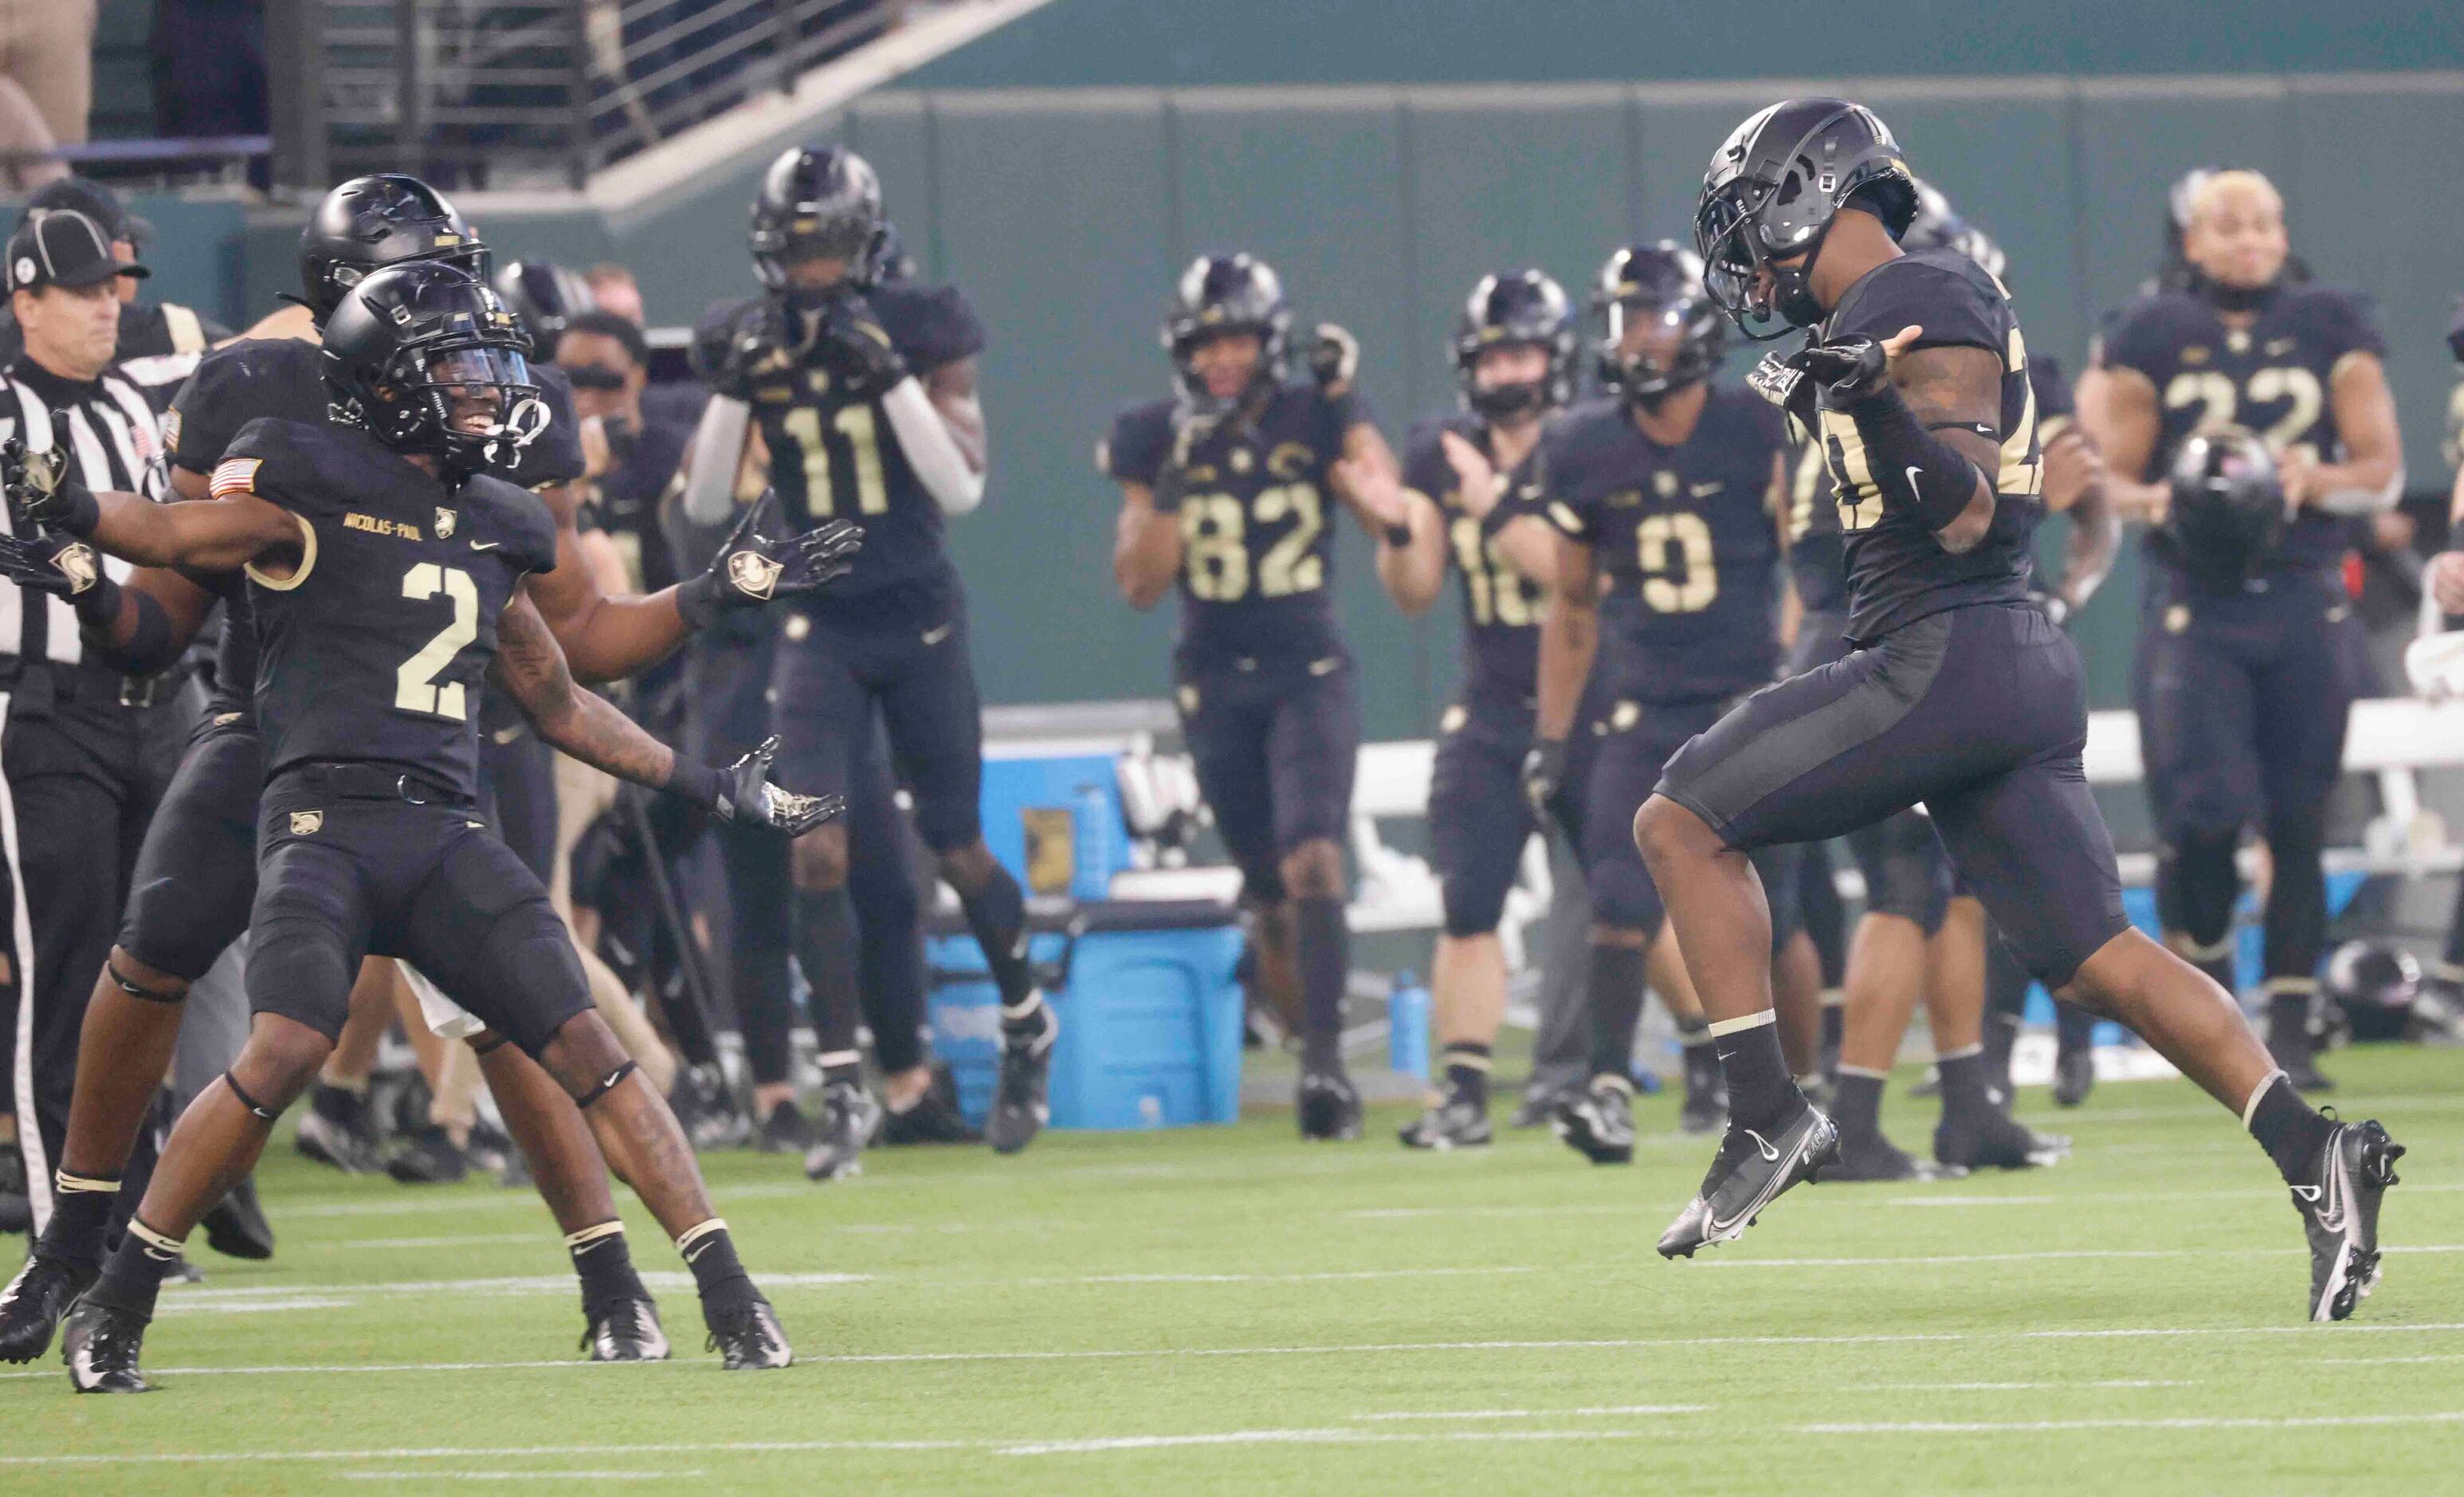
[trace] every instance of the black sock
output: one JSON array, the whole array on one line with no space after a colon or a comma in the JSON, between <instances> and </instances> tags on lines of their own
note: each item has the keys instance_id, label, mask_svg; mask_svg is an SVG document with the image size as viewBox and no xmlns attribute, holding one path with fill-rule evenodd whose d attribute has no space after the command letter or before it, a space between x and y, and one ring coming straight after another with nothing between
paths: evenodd
<instances>
[{"instance_id":1,"label":"black sock","mask_svg":"<svg viewBox=\"0 0 2464 1497\"><path fill-rule=\"evenodd\" d=\"M2268 1024L2267 1040L2270 1049L2279 1055L2311 1053L2312 1046L2308 1027L2312 996L2306 991L2273 991L2267 998Z\"/></svg>"},{"instance_id":2,"label":"black sock","mask_svg":"<svg viewBox=\"0 0 2464 1497\"><path fill-rule=\"evenodd\" d=\"M1937 1056L1937 1063L1944 1117L1972 1116L1991 1109L1992 1105L1988 1089L1981 1046L1971 1046L1958 1051Z\"/></svg>"},{"instance_id":3,"label":"black sock","mask_svg":"<svg viewBox=\"0 0 2464 1497\"><path fill-rule=\"evenodd\" d=\"M1343 1006L1350 975L1349 932L1345 906L1339 898L1303 897L1295 900L1298 960L1304 998L1304 1064L1310 1069L1340 1069Z\"/></svg>"},{"instance_id":4,"label":"black sock","mask_svg":"<svg viewBox=\"0 0 2464 1497\"><path fill-rule=\"evenodd\" d=\"M1843 1138L1879 1135L1879 1112L1885 1079L1881 1076L1842 1067L1837 1073L1832 1098L1831 1114Z\"/></svg>"},{"instance_id":5,"label":"black sock","mask_svg":"<svg viewBox=\"0 0 2464 1497\"><path fill-rule=\"evenodd\" d=\"M105 1256L106 1244L120 1195L120 1179L75 1177L64 1170L55 1173L54 1211L40 1237L39 1249L51 1256L87 1264L99 1264Z\"/></svg>"},{"instance_id":6,"label":"black sock","mask_svg":"<svg viewBox=\"0 0 2464 1497\"><path fill-rule=\"evenodd\" d=\"M564 1240L582 1287L583 1305L589 1313L619 1300L649 1298L629 1258L629 1249L621 1222L610 1221L566 1236Z\"/></svg>"},{"instance_id":7,"label":"black sock","mask_svg":"<svg viewBox=\"0 0 2464 1497\"><path fill-rule=\"evenodd\" d=\"M1820 1009L1820 1025L1819 1047L1823 1054L1836 1054L1844 1041L1844 1002L1831 1002L1827 997Z\"/></svg>"},{"instance_id":8,"label":"black sock","mask_svg":"<svg viewBox=\"0 0 2464 1497\"><path fill-rule=\"evenodd\" d=\"M2276 1164L2281 1177L2290 1184L2310 1184L2315 1177L2317 1158L2333 1133L2333 1125L2299 1098L2283 1072L2271 1074L2249 1112L2246 1126Z\"/></svg>"},{"instance_id":9,"label":"black sock","mask_svg":"<svg viewBox=\"0 0 2464 1497\"><path fill-rule=\"evenodd\" d=\"M146 1322L152 1318L162 1280L181 1259L184 1244L158 1233L133 1218L127 1232L103 1267L101 1275L86 1296L102 1305L127 1312Z\"/></svg>"},{"instance_id":10,"label":"black sock","mask_svg":"<svg viewBox=\"0 0 2464 1497\"><path fill-rule=\"evenodd\" d=\"M2093 1047L2093 1032L2097 1020L2091 1012L2075 1003L2056 1001L2057 1050L2062 1053L2074 1053L2087 1050Z\"/></svg>"},{"instance_id":11,"label":"black sock","mask_svg":"<svg viewBox=\"0 0 2464 1497\"><path fill-rule=\"evenodd\" d=\"M961 906L970 928L981 949L1004 1007L1026 1014L1035 984L1027 957L1023 892L1006 870L996 864L983 887L972 894L960 892Z\"/></svg>"},{"instance_id":12,"label":"black sock","mask_svg":"<svg viewBox=\"0 0 2464 1497\"><path fill-rule=\"evenodd\" d=\"M1773 1010L1766 1009L1747 1020L1727 1022L1740 1025L1730 1029L1720 1024L1712 1025L1714 1041L1729 1090L1733 1125L1764 1132L1793 1120L1806 1105L1790 1073L1781 1049Z\"/></svg>"},{"instance_id":13,"label":"black sock","mask_svg":"<svg viewBox=\"0 0 2464 1497\"><path fill-rule=\"evenodd\" d=\"M1645 952L1640 947L1596 943L1592 945L1587 999L1591 1028L1590 1068L1593 1076L1609 1074L1632 1080L1634 1040L1642 1004L1646 967Z\"/></svg>"},{"instance_id":14,"label":"black sock","mask_svg":"<svg viewBox=\"0 0 2464 1497\"><path fill-rule=\"evenodd\" d=\"M860 1021L860 997L856 990L858 945L851 898L844 886L825 892L798 891L795 902L796 958L808 985L817 1042L817 1057L826 1082L853 1080L860 1074L861 1056L857 1037Z\"/></svg>"},{"instance_id":15,"label":"black sock","mask_svg":"<svg viewBox=\"0 0 2464 1497\"><path fill-rule=\"evenodd\" d=\"M1447 1045L1441 1057L1449 1089L1455 1096L1476 1108L1484 1109L1487 1106L1488 1084L1491 1063L1491 1046L1460 1042Z\"/></svg>"},{"instance_id":16,"label":"black sock","mask_svg":"<svg viewBox=\"0 0 2464 1497\"><path fill-rule=\"evenodd\" d=\"M757 1295L750 1277L738 1259L724 1220L715 1217L686 1231L676 1243L694 1277L698 1294L706 1303Z\"/></svg>"}]
</instances>

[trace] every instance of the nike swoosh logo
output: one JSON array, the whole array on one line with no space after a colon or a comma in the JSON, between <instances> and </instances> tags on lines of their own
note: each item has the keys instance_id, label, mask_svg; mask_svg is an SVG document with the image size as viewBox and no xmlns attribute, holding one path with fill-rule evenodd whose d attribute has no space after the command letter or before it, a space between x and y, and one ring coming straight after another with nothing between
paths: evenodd
<instances>
[{"instance_id":1,"label":"nike swoosh logo","mask_svg":"<svg viewBox=\"0 0 2464 1497\"><path fill-rule=\"evenodd\" d=\"M501 545L502 541L480 542L475 539L470 542L471 548L475 551L486 551L495 549Z\"/></svg>"},{"instance_id":2,"label":"nike swoosh logo","mask_svg":"<svg viewBox=\"0 0 2464 1497\"><path fill-rule=\"evenodd\" d=\"M955 626L955 621L924 632L921 636L922 643L928 647L935 646L951 635Z\"/></svg>"},{"instance_id":3,"label":"nike swoosh logo","mask_svg":"<svg viewBox=\"0 0 2464 1497\"><path fill-rule=\"evenodd\" d=\"M1908 483L1912 491L1916 490L1922 470L1915 466L1904 469Z\"/></svg>"}]
</instances>

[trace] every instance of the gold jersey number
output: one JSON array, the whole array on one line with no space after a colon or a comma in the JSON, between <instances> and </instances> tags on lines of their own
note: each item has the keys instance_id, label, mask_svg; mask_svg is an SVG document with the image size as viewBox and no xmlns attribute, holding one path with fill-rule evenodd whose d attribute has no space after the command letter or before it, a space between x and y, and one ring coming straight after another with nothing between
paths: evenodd
<instances>
[{"instance_id":1,"label":"gold jersey number","mask_svg":"<svg viewBox=\"0 0 2464 1497\"><path fill-rule=\"evenodd\" d=\"M1266 526L1290 518L1292 527L1256 561L1254 583L1259 597L1273 598L1314 590L1324 586L1324 562L1311 549L1323 527L1322 500L1314 485L1293 482L1264 489L1245 506L1235 496L1221 493L1186 496L1180 509L1185 575L1191 596L1211 603L1234 603L1250 594L1253 579L1247 534L1251 525Z\"/></svg>"},{"instance_id":2,"label":"gold jersey number","mask_svg":"<svg viewBox=\"0 0 2464 1497\"><path fill-rule=\"evenodd\" d=\"M2285 414L2260 433L2271 450L2280 452L2313 427L2324 406L2324 393L2316 375L2301 366L2272 366L2254 371L2238 391L2232 378L2216 370L2183 371L2167 384L2163 402L2169 410L2200 406L2199 427L2233 424L2240 402L2289 401Z\"/></svg>"},{"instance_id":3,"label":"gold jersey number","mask_svg":"<svg viewBox=\"0 0 2464 1497\"><path fill-rule=\"evenodd\" d=\"M459 721L468 719L466 686L458 682L438 683L435 677L451 664L462 649L476 640L478 632L478 595L474 582L467 571L424 561L408 567L401 587L402 597L420 603L443 594L451 604L452 613L445 627L397 668L397 710Z\"/></svg>"},{"instance_id":4,"label":"gold jersey number","mask_svg":"<svg viewBox=\"0 0 2464 1497\"><path fill-rule=\"evenodd\" d=\"M864 515L884 515L889 505L875 416L871 406L857 404L842 407L831 422L831 429L844 437L851 457L858 512ZM829 446L825 443L821 412L817 407L801 406L790 409L781 424L784 432L795 441L802 455L807 511L814 519L828 517L836 513Z\"/></svg>"},{"instance_id":5,"label":"gold jersey number","mask_svg":"<svg viewBox=\"0 0 2464 1497\"><path fill-rule=\"evenodd\" d=\"M1457 561L1467 581L1472 620L1476 626L1503 625L1516 628L1538 623L1539 604L1524 578L1507 563L1494 537L1484 538L1482 522L1465 515L1454 517L1448 530Z\"/></svg>"},{"instance_id":6,"label":"gold jersey number","mask_svg":"<svg viewBox=\"0 0 2464 1497\"><path fill-rule=\"evenodd\" d=\"M1637 526L1638 561L1643 575L1639 593L1645 605L1660 613L1694 613L1707 608L1718 595L1718 582L1711 532L1702 516L1687 512L1647 516Z\"/></svg>"}]
</instances>

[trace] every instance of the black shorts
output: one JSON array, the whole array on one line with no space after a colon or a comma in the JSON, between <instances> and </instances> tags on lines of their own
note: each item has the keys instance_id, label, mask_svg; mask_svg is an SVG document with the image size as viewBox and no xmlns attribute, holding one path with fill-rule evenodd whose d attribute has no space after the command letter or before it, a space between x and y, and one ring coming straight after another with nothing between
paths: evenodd
<instances>
[{"instance_id":1,"label":"black shorts","mask_svg":"<svg viewBox=\"0 0 2464 1497\"><path fill-rule=\"evenodd\" d=\"M2319 815L2340 776L2350 706L2370 678L2364 631L2343 588L2331 574L2272 575L2264 590L2234 593L2151 589L2145 610L2134 684L2148 790L2160 835L2169 841L2189 833L2229 833L2272 815Z\"/></svg>"},{"instance_id":2,"label":"black shorts","mask_svg":"<svg viewBox=\"0 0 2464 1497\"><path fill-rule=\"evenodd\" d=\"M247 929L255 890L257 804L264 777L262 741L251 722L210 725L193 739L147 829L137 861L117 944L140 963L186 981L197 981Z\"/></svg>"},{"instance_id":3,"label":"black shorts","mask_svg":"<svg viewBox=\"0 0 2464 1497\"><path fill-rule=\"evenodd\" d=\"M782 626L772 675L772 723L781 741L777 779L784 787L804 794L850 794L851 766L868 748L878 707L897 777L913 793L916 827L930 848L944 853L980 838L981 712L970 657L970 636L964 596L954 581L935 580L831 608L791 613Z\"/></svg>"},{"instance_id":4,"label":"black shorts","mask_svg":"<svg viewBox=\"0 0 2464 1497\"><path fill-rule=\"evenodd\" d=\"M1637 812L1661 780L1666 764L1678 750L1721 718L1727 704L1718 700L1666 704L1615 698L1613 692L1577 735L1594 744L1579 847L1595 923L1657 936L1665 919L1665 905L1641 857L1633 830ZM1773 929L1774 950L1801 927L1796 890L1798 856L1792 848L1754 848L1751 859L1765 885Z\"/></svg>"},{"instance_id":5,"label":"black shorts","mask_svg":"<svg viewBox=\"0 0 2464 1497\"><path fill-rule=\"evenodd\" d=\"M266 787L259 823L259 872L246 980L253 1012L277 1013L336 1038L347 1014L349 992L363 957L375 954L407 959L472 1013L536 1057L560 1026L591 1006L577 955L539 879L468 805L416 803L382 789L385 776L367 765L340 770L306 764L286 771Z\"/></svg>"},{"instance_id":6,"label":"black shorts","mask_svg":"<svg viewBox=\"0 0 2464 1497\"><path fill-rule=\"evenodd\" d=\"M1449 706L1441 718L1434 757L1428 813L1433 860L1441 882L1445 934L1465 938L1496 932L1535 823L1522 787L1521 767L1532 738L1532 711L1521 702L1476 699Z\"/></svg>"},{"instance_id":7,"label":"black shorts","mask_svg":"<svg viewBox=\"0 0 2464 1497\"><path fill-rule=\"evenodd\" d=\"M1199 786L1231 854L1254 892L1280 891L1279 859L1303 843L1326 838L1340 845L1346 835L1361 735L1356 671L1348 653L1309 661L1177 661L1176 700Z\"/></svg>"},{"instance_id":8,"label":"black shorts","mask_svg":"<svg viewBox=\"0 0 2464 1497\"><path fill-rule=\"evenodd\" d=\"M2084 960L2124 928L2113 847L2079 762L2086 728L2083 677L2076 649L2041 611L2022 605L1973 605L1921 618L1837 662L1759 692L1676 755L1656 792L1696 812L1734 848L1837 837L1923 803L1947 850L2023 963L2051 988L2065 984Z\"/></svg>"}]
</instances>

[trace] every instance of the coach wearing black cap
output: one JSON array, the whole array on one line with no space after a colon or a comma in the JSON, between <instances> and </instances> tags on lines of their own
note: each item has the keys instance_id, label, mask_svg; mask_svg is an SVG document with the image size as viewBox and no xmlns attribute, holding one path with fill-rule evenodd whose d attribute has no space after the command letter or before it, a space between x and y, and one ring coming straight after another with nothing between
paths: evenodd
<instances>
[{"instance_id":1,"label":"coach wearing black cap","mask_svg":"<svg viewBox=\"0 0 2464 1497\"><path fill-rule=\"evenodd\" d=\"M114 360L145 395L158 413L166 408L202 351L233 336L230 330L184 305L137 300L137 280L145 274L141 265L135 275L119 278L117 294L122 304ZM153 236L152 224L128 210L109 187L87 179L70 176L44 186L28 198L26 213L67 210L81 213L103 231L117 259L137 265L140 245ZM14 356L24 341L12 311L0 311L0 363Z\"/></svg>"},{"instance_id":2,"label":"coach wearing black cap","mask_svg":"<svg viewBox=\"0 0 2464 1497\"><path fill-rule=\"evenodd\" d=\"M159 787L146 770L143 748L151 722L174 712L156 677L131 678L123 669L161 670L167 661L127 659L106 650L87 628L99 612L117 619L130 568L88 552L26 583L0 578L0 856L7 866L0 918L12 983L0 1000L8 1025L9 1083L31 1212L37 1228L49 1216L85 1002L114 938L130 854ZM62 463L91 490L157 494L162 487L158 421L144 395L111 362L121 332L121 287L146 275L94 216L73 208L33 209L7 241L0 272L23 341L0 368L0 439ZM159 655L169 629L147 631Z\"/></svg>"}]
</instances>

